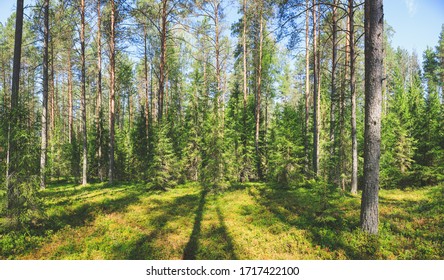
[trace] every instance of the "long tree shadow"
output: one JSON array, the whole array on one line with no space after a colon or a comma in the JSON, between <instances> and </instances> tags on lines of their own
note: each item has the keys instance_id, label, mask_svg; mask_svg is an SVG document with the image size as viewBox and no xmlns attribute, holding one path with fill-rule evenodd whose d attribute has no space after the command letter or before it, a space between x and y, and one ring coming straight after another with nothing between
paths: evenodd
<instances>
[{"instance_id":1,"label":"long tree shadow","mask_svg":"<svg viewBox=\"0 0 444 280\"><path fill-rule=\"evenodd\" d=\"M182 259L187 260L192 260L200 258L221 259L237 259L234 249L233 242L228 232L221 210L217 207L216 212L214 217L218 223L216 226L213 222L207 231L203 232L202 222L206 211L207 201L209 193L208 189L202 188L199 193L188 194L177 197L171 201L166 202L160 200L156 202L157 205L149 210L151 212L159 212L159 214L149 220L149 225L156 227L148 234L140 235L137 239L119 244L114 247L114 258L119 259L162 259L177 258L177 255L181 250L169 244L168 234L181 234L181 229L172 228L168 226L179 220L181 225L188 225L190 215L194 213L193 226L189 238L182 250ZM169 245L165 247L165 243Z\"/></svg>"},{"instance_id":2,"label":"long tree shadow","mask_svg":"<svg viewBox=\"0 0 444 280\"><path fill-rule=\"evenodd\" d=\"M68 207L60 206L54 211L48 215L45 215L31 224L25 229L19 230L14 234L22 235L24 230L30 235L36 237L44 237L49 233L51 235L67 227L75 228L84 226L91 222L97 217L104 214L119 213L125 211L128 206L140 202L140 196L150 193L144 188L132 188L123 195L120 195L115 198L111 197L106 197L100 200L91 202L87 201ZM36 250L45 244L44 243L35 244L32 248L25 246L19 251L15 250L14 255L24 254L31 250ZM46 206L50 208L55 206Z\"/></svg>"},{"instance_id":3,"label":"long tree shadow","mask_svg":"<svg viewBox=\"0 0 444 280\"><path fill-rule=\"evenodd\" d=\"M235 250L233 240L228 231L228 229L225 222L225 219L221 211L219 206L217 206L216 210L218 218L219 224L220 234L221 238L225 245L222 251L226 253L224 254L228 254L228 259L233 260L237 260L238 258L235 252Z\"/></svg>"},{"instance_id":4,"label":"long tree shadow","mask_svg":"<svg viewBox=\"0 0 444 280\"><path fill-rule=\"evenodd\" d=\"M328 247L330 251L339 250L343 250L348 258L366 258L365 254L358 252L346 243L341 237L342 231L351 231L358 227L358 219L346 219L343 214L343 210L333 205L329 205L324 211L317 193L306 190L272 189L265 187L260 189L255 193L250 193L259 204L263 206L277 218L284 223L297 228L306 230L309 234L308 237L313 244L323 247ZM296 217L289 217L289 213L295 213Z\"/></svg>"},{"instance_id":5,"label":"long tree shadow","mask_svg":"<svg viewBox=\"0 0 444 280\"><path fill-rule=\"evenodd\" d=\"M160 214L149 220L151 221L148 222L156 228L148 234L142 235L135 241L132 241L131 244L118 244L114 249L114 254L117 259L130 259L134 260L149 259L165 259L159 252L161 248L158 248L155 243L165 233L168 223L181 218L189 216L195 207L199 198L199 194L188 194L175 198L172 202L164 203L159 201L159 205L149 210L152 212L160 211ZM132 249L122 252L121 247L128 247Z\"/></svg>"},{"instance_id":6,"label":"long tree shadow","mask_svg":"<svg viewBox=\"0 0 444 280\"><path fill-rule=\"evenodd\" d=\"M83 226L95 219L98 215L103 214L118 213L124 211L128 206L140 202L140 196L148 193L146 189L142 188L131 188L127 190L118 190L115 194L125 192L125 194L116 198L110 198L106 197L100 200L92 202L86 202L70 209L66 208L62 211L51 215L44 219L33 228L35 233L42 233L47 230L57 231L67 226L74 227L78 227ZM93 195L97 197L101 195Z\"/></svg>"},{"instance_id":7,"label":"long tree shadow","mask_svg":"<svg viewBox=\"0 0 444 280\"><path fill-rule=\"evenodd\" d=\"M198 246L199 246L198 242L201 235L201 224L203 216L206 196L207 196L208 191L206 188L201 191L198 207L195 213L195 217L193 229L188 242L184 250L183 257L184 260L195 260L198 250Z\"/></svg>"}]
</instances>

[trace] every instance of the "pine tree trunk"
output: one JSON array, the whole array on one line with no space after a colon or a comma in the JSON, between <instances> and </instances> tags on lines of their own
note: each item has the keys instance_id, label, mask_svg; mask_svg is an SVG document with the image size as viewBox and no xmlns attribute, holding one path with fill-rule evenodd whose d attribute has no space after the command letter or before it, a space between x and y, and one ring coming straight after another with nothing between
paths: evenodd
<instances>
[{"instance_id":1,"label":"pine tree trunk","mask_svg":"<svg viewBox=\"0 0 444 280\"><path fill-rule=\"evenodd\" d=\"M51 79L50 77L51 84L49 88L50 104L50 128L48 137L49 141L51 144L51 150L53 149L52 138L54 133L55 125L55 80L54 59L54 40L51 40L51 45L50 52L51 50L50 62L51 68L50 73Z\"/></svg>"},{"instance_id":2,"label":"pine tree trunk","mask_svg":"<svg viewBox=\"0 0 444 280\"><path fill-rule=\"evenodd\" d=\"M102 60L101 51L102 53L101 44L101 11L100 0L98 0L97 3L97 67L98 71L97 84L97 103L96 122L97 136L98 174L100 181L102 182L104 178L102 163L103 151L102 152L103 138L103 129L102 120L103 116L102 105Z\"/></svg>"},{"instance_id":3,"label":"pine tree trunk","mask_svg":"<svg viewBox=\"0 0 444 280\"><path fill-rule=\"evenodd\" d=\"M259 12L260 13L259 32L259 47L257 71L257 85L256 96L255 119L255 146L256 156L257 174L259 179L261 180L263 176L262 172L262 168L260 150L259 146L260 130L261 105L261 99L262 91L261 93L262 65L263 40L263 22L262 5Z\"/></svg>"},{"instance_id":4,"label":"pine tree trunk","mask_svg":"<svg viewBox=\"0 0 444 280\"><path fill-rule=\"evenodd\" d=\"M242 154L242 162L243 164L240 177L241 182L246 181L246 167L247 161L246 163L247 153L247 126L246 122L247 118L247 46L246 42L247 30L247 1L243 0L243 7L242 5L243 13L243 21L242 19L243 25L242 43L243 55L243 106L242 123L243 123L242 142L243 147Z\"/></svg>"},{"instance_id":5,"label":"pine tree trunk","mask_svg":"<svg viewBox=\"0 0 444 280\"><path fill-rule=\"evenodd\" d=\"M162 3L161 27L161 32L160 36L161 42L160 57L159 80L158 106L158 122L160 123L162 120L164 103L165 81L166 76L165 72L166 62L166 54L167 48L166 44L167 36L167 8L168 0L163 0Z\"/></svg>"},{"instance_id":6,"label":"pine tree trunk","mask_svg":"<svg viewBox=\"0 0 444 280\"><path fill-rule=\"evenodd\" d=\"M357 194L358 161L357 142L356 114L356 106L355 73L355 64L354 25L354 5L353 0L349 0L349 38L350 60L350 81L351 103L351 115L352 149L352 165L351 188L351 194Z\"/></svg>"},{"instance_id":7,"label":"pine tree trunk","mask_svg":"<svg viewBox=\"0 0 444 280\"><path fill-rule=\"evenodd\" d=\"M85 48L85 0L81 0L81 32L80 36L81 52L81 103L82 125L83 147L83 154L82 152L83 157L82 176L82 185L87 185L87 136L86 103L86 81Z\"/></svg>"},{"instance_id":8,"label":"pine tree trunk","mask_svg":"<svg viewBox=\"0 0 444 280\"><path fill-rule=\"evenodd\" d=\"M308 175L309 169L309 139L308 135L309 127L309 118L310 110L309 112L310 100L310 62L309 39L309 18L310 20L309 11L309 0L306 0L306 11L305 34L305 42L306 46L305 53L305 58L306 66L305 70L306 74L305 85L305 119L304 134L305 166L305 170Z\"/></svg>"},{"instance_id":9,"label":"pine tree trunk","mask_svg":"<svg viewBox=\"0 0 444 280\"><path fill-rule=\"evenodd\" d=\"M72 75L71 56L71 47L68 47L68 98L68 140L70 144L72 143L73 123L73 99L72 95L73 83Z\"/></svg>"},{"instance_id":10,"label":"pine tree trunk","mask_svg":"<svg viewBox=\"0 0 444 280\"><path fill-rule=\"evenodd\" d=\"M333 4L332 21L332 61L331 84L330 109L330 144L330 160L332 165L329 168L329 181L333 183L336 182L337 177L336 176L337 165L336 154L336 141L335 137L336 129L336 120L335 118L337 97L336 96L336 77L337 55L337 4L337 0L334 0Z\"/></svg>"},{"instance_id":11,"label":"pine tree trunk","mask_svg":"<svg viewBox=\"0 0 444 280\"><path fill-rule=\"evenodd\" d=\"M6 184L8 192L7 208L12 209L17 199L14 188L14 184L10 182L10 176L14 174L17 168L18 163L17 162L18 158L16 154L16 137L15 137L17 121L18 102L19 96L20 76L21 54L23 23L23 0L17 0L16 11L15 37L14 46L13 68L12 83L11 97L10 116L8 126L8 142L7 153ZM3 87L5 87L4 83Z\"/></svg>"},{"instance_id":12,"label":"pine tree trunk","mask_svg":"<svg viewBox=\"0 0 444 280\"><path fill-rule=\"evenodd\" d=\"M42 127L41 145L40 168L40 186L43 190L46 186L46 172L47 146L48 126L47 122L48 118L47 114L48 108L48 82L49 78L48 67L49 55L48 57L49 37L49 0L46 0L44 4L44 34L43 57L43 95L42 99L43 103L41 123Z\"/></svg>"},{"instance_id":13,"label":"pine tree trunk","mask_svg":"<svg viewBox=\"0 0 444 280\"><path fill-rule=\"evenodd\" d=\"M319 109L318 102L319 104L318 93L319 82L318 61L318 55L317 39L318 41L317 34L317 5L316 0L313 0L313 8L312 12L313 22L313 75L314 92L313 97L313 106L314 110L313 115L313 168L314 176L317 177L318 175L319 153L319 148L318 150L319 142L319 132L318 125L319 127L318 120Z\"/></svg>"},{"instance_id":14,"label":"pine tree trunk","mask_svg":"<svg viewBox=\"0 0 444 280\"><path fill-rule=\"evenodd\" d=\"M149 89L148 68L148 59L147 34L146 25L144 25L144 64L145 84L145 103L144 107L145 117L145 129L147 145L148 145L149 135L149 121L150 117L149 110Z\"/></svg>"},{"instance_id":15,"label":"pine tree trunk","mask_svg":"<svg viewBox=\"0 0 444 280\"><path fill-rule=\"evenodd\" d=\"M109 164L109 176L108 180L111 185L114 181L114 158L115 136L115 14L116 10L114 0L111 0L111 20L109 44L110 54L109 62L110 72L110 86L109 109Z\"/></svg>"},{"instance_id":16,"label":"pine tree trunk","mask_svg":"<svg viewBox=\"0 0 444 280\"><path fill-rule=\"evenodd\" d=\"M365 114L364 157L364 178L363 191L361 205L361 226L362 230L371 234L378 234L378 203L379 181L379 165L380 153L381 131L381 112L382 92L383 70L383 0L366 0L365 3Z\"/></svg>"},{"instance_id":17,"label":"pine tree trunk","mask_svg":"<svg viewBox=\"0 0 444 280\"><path fill-rule=\"evenodd\" d=\"M345 56L342 74L341 90L339 94L339 123L340 129L339 138L339 142L338 146L340 150L339 149L340 182L342 191L346 191L346 178L347 168L346 145L346 137L348 137L345 133L346 96L346 90L349 83L349 64L350 48L349 33L350 17L348 13L347 20L345 23L345 32L346 32L344 49L345 47Z\"/></svg>"}]
</instances>

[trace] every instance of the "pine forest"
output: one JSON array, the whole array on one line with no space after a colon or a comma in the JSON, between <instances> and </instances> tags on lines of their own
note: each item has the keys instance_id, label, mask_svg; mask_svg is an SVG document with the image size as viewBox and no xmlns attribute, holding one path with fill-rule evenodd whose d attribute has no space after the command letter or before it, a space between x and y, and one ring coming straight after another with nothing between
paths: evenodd
<instances>
[{"instance_id":1,"label":"pine forest","mask_svg":"<svg viewBox=\"0 0 444 280\"><path fill-rule=\"evenodd\" d=\"M444 18L434 46L429 47L422 53L392 46L394 30L386 20L383 0L32 0L16 0L9 18L0 27L0 259L444 259Z\"/></svg>"}]
</instances>

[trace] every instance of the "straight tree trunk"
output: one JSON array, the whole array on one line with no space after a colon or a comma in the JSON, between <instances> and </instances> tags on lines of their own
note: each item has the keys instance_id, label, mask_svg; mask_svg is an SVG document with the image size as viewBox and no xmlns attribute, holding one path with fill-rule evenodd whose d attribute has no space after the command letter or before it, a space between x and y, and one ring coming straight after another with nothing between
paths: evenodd
<instances>
[{"instance_id":1,"label":"straight tree trunk","mask_svg":"<svg viewBox=\"0 0 444 280\"><path fill-rule=\"evenodd\" d=\"M329 182L335 182L336 180L337 169L336 162L337 164L336 155L336 141L335 137L336 129L336 104L337 100L336 93L336 77L337 55L337 1L339 0L334 0L332 10L333 8L332 15L332 61L331 84L330 109L330 133L329 137L330 143L330 155L332 166L329 167Z\"/></svg>"},{"instance_id":2,"label":"straight tree trunk","mask_svg":"<svg viewBox=\"0 0 444 280\"><path fill-rule=\"evenodd\" d=\"M216 71L217 93L216 99L217 97L218 110L221 106L221 94L222 90L221 77L221 72L220 51L220 45L219 41L220 37L219 13L220 12L219 7L219 1L216 1L213 3L214 7L214 17L215 33L215 37L214 39L215 43L215 47ZM216 113L219 113L219 109L218 112Z\"/></svg>"},{"instance_id":3,"label":"straight tree trunk","mask_svg":"<svg viewBox=\"0 0 444 280\"><path fill-rule=\"evenodd\" d=\"M23 0L17 0L16 13L15 36L14 46L13 69L12 82L11 99L10 116L8 126L8 137L6 182L8 194L7 208L11 210L14 206L17 199L14 188L14 184L10 182L10 176L14 174L17 168L18 163L17 162L18 157L16 154L16 146L15 127L17 124L17 117L19 93L20 76L21 53L23 26ZM5 87L4 83L3 87Z\"/></svg>"},{"instance_id":4,"label":"straight tree trunk","mask_svg":"<svg viewBox=\"0 0 444 280\"><path fill-rule=\"evenodd\" d=\"M309 18L310 20L309 11L309 0L306 0L306 11L305 34L305 58L306 64L305 70L306 74L305 85L305 121L304 132L305 166L305 170L308 175L309 169L309 139L308 135L309 125L309 116L310 110L309 112L310 94L310 62L309 39Z\"/></svg>"},{"instance_id":5,"label":"straight tree trunk","mask_svg":"<svg viewBox=\"0 0 444 280\"><path fill-rule=\"evenodd\" d=\"M103 129L102 120L103 116L102 105L102 62L101 51L102 53L101 44L101 9L100 0L98 0L97 3L97 66L98 70L97 85L97 103L96 108L97 106L96 119L97 138L98 160L98 173L100 181L102 182L104 178L102 163L103 151L102 152L103 138Z\"/></svg>"},{"instance_id":6,"label":"straight tree trunk","mask_svg":"<svg viewBox=\"0 0 444 280\"><path fill-rule=\"evenodd\" d=\"M260 151L259 147L260 129L261 104L261 99L262 91L261 93L262 63L263 41L263 22L262 5L259 12L260 13L259 26L259 47L257 73L257 85L256 96L255 119L255 146L256 154L257 174L259 179L262 179L262 168Z\"/></svg>"},{"instance_id":7,"label":"straight tree trunk","mask_svg":"<svg viewBox=\"0 0 444 280\"><path fill-rule=\"evenodd\" d=\"M346 107L345 103L347 86L349 85L349 78L348 74L349 66L349 55L350 51L349 36L349 26L350 18L348 13L344 29L346 34L345 39L345 56L344 63L342 71L341 89L339 93L339 137L338 141L339 153L339 159L338 159L340 171L339 172L340 176L340 180L341 190L344 191L346 190L346 179L345 175L347 171L346 145L345 124L345 119Z\"/></svg>"},{"instance_id":8,"label":"straight tree trunk","mask_svg":"<svg viewBox=\"0 0 444 280\"><path fill-rule=\"evenodd\" d=\"M83 158L82 179L82 185L87 185L87 138L86 101L86 81L85 50L85 0L81 0L81 32L80 36L81 52L81 103L82 125L83 147Z\"/></svg>"},{"instance_id":9,"label":"straight tree trunk","mask_svg":"<svg viewBox=\"0 0 444 280\"><path fill-rule=\"evenodd\" d=\"M247 30L247 1L243 0L243 7L242 5L243 13L243 21L242 19L243 25L242 41L243 57L243 108L242 121L243 125L242 142L243 147L242 154L242 160L243 164L241 174L241 182L246 181L246 167L247 161L246 163L247 151L247 136L246 132L247 128L246 122L247 118L247 46L246 42Z\"/></svg>"},{"instance_id":10,"label":"straight tree trunk","mask_svg":"<svg viewBox=\"0 0 444 280\"><path fill-rule=\"evenodd\" d=\"M147 28L145 24L144 26L144 64L145 84L145 106L144 104L145 120L146 140L148 146L149 134L149 121L150 117L149 110L149 89L148 68L148 56L147 35Z\"/></svg>"},{"instance_id":11,"label":"straight tree trunk","mask_svg":"<svg viewBox=\"0 0 444 280\"><path fill-rule=\"evenodd\" d=\"M318 148L319 144L318 113L319 115L318 104L319 100L318 99L318 85L319 87L318 80L319 79L318 72L318 54L317 39L318 41L317 34L317 5L316 0L313 0L313 8L312 12L313 22L313 75L314 92L313 97L313 105L314 109L313 116L313 168L314 176L317 177L318 175L319 154L319 150Z\"/></svg>"},{"instance_id":12,"label":"straight tree trunk","mask_svg":"<svg viewBox=\"0 0 444 280\"><path fill-rule=\"evenodd\" d=\"M43 103L41 123L42 123L41 149L40 164L40 186L43 190L46 186L46 170L47 148L48 125L47 122L48 118L47 114L48 108L48 94L49 90L48 83L49 78L48 67L48 62L49 58L48 54L49 40L49 0L45 0L44 5L44 34L43 57L43 95L42 99Z\"/></svg>"},{"instance_id":13,"label":"straight tree trunk","mask_svg":"<svg viewBox=\"0 0 444 280\"><path fill-rule=\"evenodd\" d=\"M52 143L51 139L52 139L55 127L55 80L54 59L54 40L51 40L51 46L50 50L51 50L50 62L51 68L50 73L51 79L50 77L51 84L49 93L50 99L50 124L49 137L49 142ZM51 144L51 149L53 149L53 144Z\"/></svg>"},{"instance_id":14,"label":"straight tree trunk","mask_svg":"<svg viewBox=\"0 0 444 280\"><path fill-rule=\"evenodd\" d=\"M162 3L161 27L160 41L161 45L160 54L159 80L158 104L158 122L160 123L162 120L163 111L164 103L165 81L166 76L165 72L166 62L166 54L167 48L166 44L167 36L167 16L168 0L163 0Z\"/></svg>"},{"instance_id":15,"label":"straight tree trunk","mask_svg":"<svg viewBox=\"0 0 444 280\"><path fill-rule=\"evenodd\" d=\"M361 205L361 227L363 231L372 234L378 234L378 208L379 174L380 147L381 137L381 112L382 92L383 70L383 0L366 0L365 3L365 124L364 147L364 174L363 191Z\"/></svg>"},{"instance_id":16,"label":"straight tree trunk","mask_svg":"<svg viewBox=\"0 0 444 280\"><path fill-rule=\"evenodd\" d=\"M114 162L115 130L115 15L116 9L114 0L111 0L111 22L109 43L110 55L109 63L110 69L110 86L109 109L109 135L110 139L109 148L109 183L112 184L114 180Z\"/></svg>"},{"instance_id":17,"label":"straight tree trunk","mask_svg":"<svg viewBox=\"0 0 444 280\"><path fill-rule=\"evenodd\" d=\"M73 85L72 68L71 61L71 45L68 49L68 140L70 144L72 143L73 125L73 99L72 95Z\"/></svg>"},{"instance_id":18,"label":"straight tree trunk","mask_svg":"<svg viewBox=\"0 0 444 280\"><path fill-rule=\"evenodd\" d=\"M357 194L358 161L357 142L356 112L356 107L355 72L355 64L354 25L354 0L349 0L349 38L350 62L350 81L351 103L351 115L352 149L352 165L351 188L351 194Z\"/></svg>"}]
</instances>

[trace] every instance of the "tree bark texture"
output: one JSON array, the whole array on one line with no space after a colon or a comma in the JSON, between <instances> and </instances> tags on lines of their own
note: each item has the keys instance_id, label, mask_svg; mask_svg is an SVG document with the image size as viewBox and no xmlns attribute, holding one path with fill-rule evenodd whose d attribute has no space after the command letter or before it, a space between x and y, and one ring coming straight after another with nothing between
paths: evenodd
<instances>
[{"instance_id":1,"label":"tree bark texture","mask_svg":"<svg viewBox=\"0 0 444 280\"><path fill-rule=\"evenodd\" d=\"M86 68L85 59L86 61L85 54L85 0L81 0L81 32L80 36L81 52L81 103L82 125L83 151L82 155L83 159L82 170L82 185L87 185L87 131L86 108Z\"/></svg>"},{"instance_id":2,"label":"tree bark texture","mask_svg":"<svg viewBox=\"0 0 444 280\"><path fill-rule=\"evenodd\" d=\"M383 70L383 0L366 0L365 3L365 123L364 146L364 178L363 191L361 205L361 227L363 231L372 234L378 234L378 204L379 182L379 168L381 133L381 112L382 92Z\"/></svg>"},{"instance_id":3,"label":"tree bark texture","mask_svg":"<svg viewBox=\"0 0 444 280\"><path fill-rule=\"evenodd\" d=\"M114 180L114 158L115 136L115 17L116 9L114 0L111 0L111 12L110 19L111 23L110 30L109 46L110 56L109 60L110 72L110 86L109 109L109 164L109 183L112 184Z\"/></svg>"},{"instance_id":4,"label":"tree bark texture","mask_svg":"<svg viewBox=\"0 0 444 280\"><path fill-rule=\"evenodd\" d=\"M48 70L49 58L48 52L49 44L49 0L45 0L44 5L44 34L43 57L43 93L42 102L43 100L41 123L42 127L41 144L40 169L40 186L43 190L46 186L46 170L47 150L48 122L47 124L48 118L47 114L48 112L48 98L49 88L48 84L49 80L49 74Z\"/></svg>"},{"instance_id":5,"label":"tree bark texture","mask_svg":"<svg viewBox=\"0 0 444 280\"><path fill-rule=\"evenodd\" d=\"M355 85L356 81L355 72L355 60L354 27L354 0L349 0L349 39L350 61L350 82L351 104L351 115L352 149L352 159L351 194L357 194L358 160L357 142L356 111L356 94Z\"/></svg>"},{"instance_id":6,"label":"tree bark texture","mask_svg":"<svg viewBox=\"0 0 444 280\"><path fill-rule=\"evenodd\" d=\"M10 117L8 127L8 138L7 157L6 161L7 165L6 172L6 182L8 194L7 209L13 209L16 198L14 187L14 184L10 182L10 176L14 174L17 168L16 142L15 131L17 116L19 94L20 76L21 53L23 26L23 10L24 5L23 0L17 0L16 13L15 35L14 48L13 66L12 89L11 94ZM5 87L4 83L3 87Z\"/></svg>"}]
</instances>

